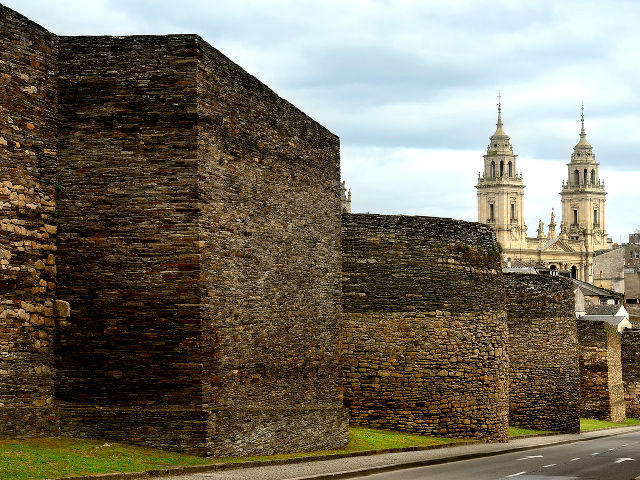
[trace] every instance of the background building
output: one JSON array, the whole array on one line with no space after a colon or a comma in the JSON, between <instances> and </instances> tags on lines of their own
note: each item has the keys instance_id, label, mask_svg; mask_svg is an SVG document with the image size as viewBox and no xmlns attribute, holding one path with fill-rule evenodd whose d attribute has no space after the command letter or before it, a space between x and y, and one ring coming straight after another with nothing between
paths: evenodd
<instances>
[{"instance_id":1,"label":"background building","mask_svg":"<svg viewBox=\"0 0 640 480\"><path fill-rule=\"evenodd\" d=\"M593 255L595 251L611 248L611 242L606 233L605 196L604 183L599 179L598 167L591 146L587 141L584 126L584 114L581 115L582 126L579 140L568 164L568 179L562 183L562 216L559 236L556 232L555 214L552 209L548 231L544 232L544 223L540 219L536 237L527 237L527 227L524 221L524 185L522 175L516 171L516 158L509 138L503 129L500 103L498 103L498 114L497 129L491 137L484 159L484 172L478 175L477 191L478 203L478 221L490 225L495 229L497 239L502 246L505 263L510 266L533 266L546 269L552 274L561 274L589 282L593 280Z\"/></svg>"}]
</instances>

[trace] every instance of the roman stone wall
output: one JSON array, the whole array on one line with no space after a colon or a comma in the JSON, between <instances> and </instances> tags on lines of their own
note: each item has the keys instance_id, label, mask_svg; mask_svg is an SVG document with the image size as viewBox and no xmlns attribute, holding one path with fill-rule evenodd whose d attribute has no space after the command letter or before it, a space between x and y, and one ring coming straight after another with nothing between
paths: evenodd
<instances>
[{"instance_id":1,"label":"roman stone wall","mask_svg":"<svg viewBox=\"0 0 640 480\"><path fill-rule=\"evenodd\" d=\"M203 299L203 326L205 350L203 400L207 406L209 451L221 454L260 454L340 447L346 443L348 418L342 403L342 385L338 351L341 286L339 139L207 44L199 40L201 55L197 73L198 105L198 176L201 210L199 225Z\"/></svg>"},{"instance_id":2,"label":"roman stone wall","mask_svg":"<svg viewBox=\"0 0 640 480\"><path fill-rule=\"evenodd\" d=\"M506 442L508 419L508 386L507 327L504 306L504 292L499 253L495 249L495 233L486 225L441 218L360 214L342 214L343 288L343 369L345 380L345 404L349 410L351 424L451 437L467 437Z\"/></svg>"},{"instance_id":3,"label":"roman stone wall","mask_svg":"<svg viewBox=\"0 0 640 480\"><path fill-rule=\"evenodd\" d=\"M333 135L193 34L161 37L60 37L59 258L59 296L74 307L67 326L59 328L57 393L64 433L141 442L165 448L215 455L265 454L343 446L347 439L347 419L342 403L338 350L338 319L340 304L339 140Z\"/></svg>"},{"instance_id":4,"label":"roman stone wall","mask_svg":"<svg viewBox=\"0 0 640 480\"><path fill-rule=\"evenodd\" d=\"M580 430L579 374L577 328L574 310L573 282L558 276L532 275L510 273L505 275L506 308L509 334L509 425L526 428L576 433Z\"/></svg>"},{"instance_id":5,"label":"roman stone wall","mask_svg":"<svg viewBox=\"0 0 640 480\"><path fill-rule=\"evenodd\" d=\"M58 429L58 417L53 403L54 385L54 360L52 345L55 329L53 307L56 285L55 238L56 234L55 207L56 123L56 37L19 14L0 5L0 438L24 436L52 435Z\"/></svg>"},{"instance_id":6,"label":"roman stone wall","mask_svg":"<svg viewBox=\"0 0 640 480\"><path fill-rule=\"evenodd\" d=\"M198 453L206 451L206 416L202 408L202 337L201 272L198 247L199 225L197 104L195 75L197 47L194 36L60 37L59 114L60 118L58 219L59 283L58 297L71 303L72 311L68 326L60 327L56 347L59 375L55 391L60 406L62 431L68 434L141 441L164 448L177 448Z\"/></svg>"},{"instance_id":7,"label":"roman stone wall","mask_svg":"<svg viewBox=\"0 0 640 480\"><path fill-rule=\"evenodd\" d=\"M621 340L621 351L622 375L626 408L626 416L633 418L640 418L640 331L628 331L622 333Z\"/></svg>"},{"instance_id":8,"label":"roman stone wall","mask_svg":"<svg viewBox=\"0 0 640 480\"><path fill-rule=\"evenodd\" d=\"M603 321L578 320L578 336L580 352L580 384L581 416L591 418L620 422L625 421L625 403L624 390L622 382L621 345L620 335L614 327Z\"/></svg>"}]
</instances>

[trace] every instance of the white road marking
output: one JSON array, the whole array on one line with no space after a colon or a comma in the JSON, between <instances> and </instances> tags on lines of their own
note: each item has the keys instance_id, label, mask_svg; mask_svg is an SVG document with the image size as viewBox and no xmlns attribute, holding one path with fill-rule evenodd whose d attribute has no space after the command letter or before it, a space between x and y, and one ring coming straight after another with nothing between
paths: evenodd
<instances>
[{"instance_id":1,"label":"white road marking","mask_svg":"<svg viewBox=\"0 0 640 480\"><path fill-rule=\"evenodd\" d=\"M615 448L611 448L607 450L612 451L615 450L613 449Z\"/></svg>"},{"instance_id":2,"label":"white road marking","mask_svg":"<svg viewBox=\"0 0 640 480\"><path fill-rule=\"evenodd\" d=\"M525 460L533 458L543 458L543 455L531 455L533 456L528 456L516 459L519 460Z\"/></svg>"},{"instance_id":3,"label":"white road marking","mask_svg":"<svg viewBox=\"0 0 640 480\"><path fill-rule=\"evenodd\" d=\"M580 457L578 457L571 459L570 462L578 460L580 460Z\"/></svg>"},{"instance_id":4,"label":"white road marking","mask_svg":"<svg viewBox=\"0 0 640 480\"><path fill-rule=\"evenodd\" d=\"M543 468L546 468L558 465L556 464L550 464L548 465L544 465Z\"/></svg>"},{"instance_id":5,"label":"white road marking","mask_svg":"<svg viewBox=\"0 0 640 480\"><path fill-rule=\"evenodd\" d=\"M517 473L510 475L504 478L508 478L518 476L526 473L526 471L522 471L522 472Z\"/></svg>"},{"instance_id":6,"label":"white road marking","mask_svg":"<svg viewBox=\"0 0 640 480\"><path fill-rule=\"evenodd\" d=\"M590 454L593 456L600 454L599 453L599 452L595 452L595 453Z\"/></svg>"},{"instance_id":7,"label":"white road marking","mask_svg":"<svg viewBox=\"0 0 640 480\"><path fill-rule=\"evenodd\" d=\"M623 444L622 447L626 447L627 445L628 444Z\"/></svg>"},{"instance_id":8,"label":"white road marking","mask_svg":"<svg viewBox=\"0 0 640 480\"><path fill-rule=\"evenodd\" d=\"M621 463L627 461L635 461L635 459L631 458L619 458L613 463Z\"/></svg>"}]
</instances>

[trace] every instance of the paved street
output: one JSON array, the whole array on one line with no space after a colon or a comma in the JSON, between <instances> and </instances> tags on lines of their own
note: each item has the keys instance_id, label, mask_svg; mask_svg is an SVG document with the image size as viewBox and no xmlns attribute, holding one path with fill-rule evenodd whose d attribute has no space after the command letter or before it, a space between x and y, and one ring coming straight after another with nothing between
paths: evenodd
<instances>
[{"instance_id":1,"label":"paved street","mask_svg":"<svg viewBox=\"0 0 640 480\"><path fill-rule=\"evenodd\" d=\"M319 480L343 478L361 478L369 480L404 480L415 479L438 480L458 480L462 479L483 480L514 479L518 480L547 479L562 480L577 479L630 480L640 475L640 429L636 426L612 430L541 437L530 437L513 440L508 443L482 443L430 450L392 453L280 465L268 465L257 467L195 473L163 478L170 479L199 480L297 480L310 479ZM460 460L465 456L473 460Z\"/></svg>"},{"instance_id":2,"label":"paved street","mask_svg":"<svg viewBox=\"0 0 640 480\"><path fill-rule=\"evenodd\" d=\"M629 434L564 445L547 447L515 453L405 470L362 477L368 480L415 480L419 479L440 480L457 480L462 479L485 480L508 479L520 480L567 479L630 480L640 475L640 431Z\"/></svg>"}]
</instances>

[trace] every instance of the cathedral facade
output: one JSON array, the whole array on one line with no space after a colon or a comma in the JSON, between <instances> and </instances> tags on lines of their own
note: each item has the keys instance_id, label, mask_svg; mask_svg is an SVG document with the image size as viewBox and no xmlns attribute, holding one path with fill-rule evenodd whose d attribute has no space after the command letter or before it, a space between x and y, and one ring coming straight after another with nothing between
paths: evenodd
<instances>
[{"instance_id":1,"label":"cathedral facade","mask_svg":"<svg viewBox=\"0 0 640 480\"><path fill-rule=\"evenodd\" d=\"M584 111L581 116L582 125L579 142L575 146L568 167L568 178L562 182L561 197L562 205L561 220L558 233L555 214L552 210L548 231L545 233L542 219L539 223L536 237L528 237L524 216L524 184L522 174L518 172L516 158L509 137L504 131L501 116L501 105L499 102L497 128L491 138L484 159L484 171L479 174L477 183L478 221L492 226L503 249L503 259L507 265L530 266L547 270L552 274L562 274L588 282L593 280L593 257L595 251L611 248L611 240L607 238L604 183L599 178L599 165L587 140L584 125Z\"/></svg>"}]
</instances>

